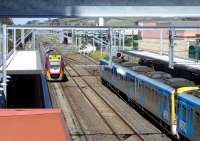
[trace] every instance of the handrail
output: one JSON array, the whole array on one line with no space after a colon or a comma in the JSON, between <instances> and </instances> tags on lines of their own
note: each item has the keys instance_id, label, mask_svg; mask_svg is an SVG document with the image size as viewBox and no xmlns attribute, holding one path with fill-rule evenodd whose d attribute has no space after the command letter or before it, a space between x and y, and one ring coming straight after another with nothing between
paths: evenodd
<instances>
[{"instance_id":1,"label":"handrail","mask_svg":"<svg viewBox=\"0 0 200 141\"><path fill-rule=\"evenodd\" d=\"M16 44L17 42L16 47L19 46L22 41L20 37L16 42ZM32 33L32 29L31 31L25 34L24 39L25 39ZM21 41L20 42L20 40L21 40Z\"/></svg>"}]
</instances>

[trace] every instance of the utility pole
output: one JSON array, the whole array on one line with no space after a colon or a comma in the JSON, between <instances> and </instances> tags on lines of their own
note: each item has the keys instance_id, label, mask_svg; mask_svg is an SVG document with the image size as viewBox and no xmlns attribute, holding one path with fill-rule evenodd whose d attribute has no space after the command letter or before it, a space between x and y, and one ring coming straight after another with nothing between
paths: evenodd
<instances>
[{"instance_id":1,"label":"utility pole","mask_svg":"<svg viewBox=\"0 0 200 141\"><path fill-rule=\"evenodd\" d=\"M16 29L13 29L13 45L14 53L16 53Z\"/></svg>"},{"instance_id":2,"label":"utility pole","mask_svg":"<svg viewBox=\"0 0 200 141\"><path fill-rule=\"evenodd\" d=\"M21 29L21 38L22 48L24 49L25 40L24 29Z\"/></svg>"},{"instance_id":3,"label":"utility pole","mask_svg":"<svg viewBox=\"0 0 200 141\"><path fill-rule=\"evenodd\" d=\"M170 29L169 30L169 54L168 52L169 60L169 68L173 69L174 67L174 44L175 30L176 29L172 28Z\"/></svg>"},{"instance_id":4,"label":"utility pole","mask_svg":"<svg viewBox=\"0 0 200 141\"><path fill-rule=\"evenodd\" d=\"M33 30L32 33L32 47L35 51L36 42L35 44L36 41L34 40L36 40L35 35L35 30Z\"/></svg>"},{"instance_id":5,"label":"utility pole","mask_svg":"<svg viewBox=\"0 0 200 141\"><path fill-rule=\"evenodd\" d=\"M102 35L103 37L102 32L100 32L100 47L101 51L100 49L101 53L101 57L102 55L103 43L103 39Z\"/></svg>"},{"instance_id":6,"label":"utility pole","mask_svg":"<svg viewBox=\"0 0 200 141\"><path fill-rule=\"evenodd\" d=\"M122 41L123 39L122 44L122 49L124 52L125 42L125 30L123 33Z\"/></svg>"},{"instance_id":7,"label":"utility pole","mask_svg":"<svg viewBox=\"0 0 200 141\"><path fill-rule=\"evenodd\" d=\"M8 58L6 58L7 54L7 50L6 52L7 48L7 27L4 23L3 28L3 44L2 51L3 59L3 63L2 61L3 65L2 64L3 68L2 66L3 78L3 83L2 83L4 91L5 99L7 99L7 82L6 81L7 77L6 79L7 74L6 67L7 67L7 63L6 59Z\"/></svg>"},{"instance_id":8,"label":"utility pole","mask_svg":"<svg viewBox=\"0 0 200 141\"><path fill-rule=\"evenodd\" d=\"M160 54L162 57L163 53L163 30L161 28L160 33Z\"/></svg>"},{"instance_id":9,"label":"utility pole","mask_svg":"<svg viewBox=\"0 0 200 141\"><path fill-rule=\"evenodd\" d=\"M112 65L112 31L113 30L109 29L109 39L110 37L109 48L108 52L109 54L109 67L113 66Z\"/></svg>"}]
</instances>

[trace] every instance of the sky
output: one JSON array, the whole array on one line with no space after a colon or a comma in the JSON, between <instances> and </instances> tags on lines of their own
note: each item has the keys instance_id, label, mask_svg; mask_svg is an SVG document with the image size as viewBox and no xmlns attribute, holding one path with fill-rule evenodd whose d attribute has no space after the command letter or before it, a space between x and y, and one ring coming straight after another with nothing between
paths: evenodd
<instances>
[{"instance_id":1,"label":"sky","mask_svg":"<svg viewBox=\"0 0 200 141\"><path fill-rule=\"evenodd\" d=\"M28 22L29 21L33 20L37 20L44 21L48 19L49 18L12 18L12 19L15 25L16 23L16 25L21 24L22 25Z\"/></svg>"}]
</instances>

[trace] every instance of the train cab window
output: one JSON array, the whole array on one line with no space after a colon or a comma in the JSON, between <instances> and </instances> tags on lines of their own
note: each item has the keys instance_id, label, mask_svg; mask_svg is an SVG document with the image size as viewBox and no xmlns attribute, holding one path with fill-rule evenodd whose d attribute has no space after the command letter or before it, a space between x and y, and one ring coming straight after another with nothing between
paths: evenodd
<instances>
[{"instance_id":1,"label":"train cab window","mask_svg":"<svg viewBox=\"0 0 200 141\"><path fill-rule=\"evenodd\" d=\"M60 68L60 64L57 62L51 62L50 65L51 70L52 69L56 69Z\"/></svg>"},{"instance_id":2,"label":"train cab window","mask_svg":"<svg viewBox=\"0 0 200 141\"><path fill-rule=\"evenodd\" d=\"M52 69L56 69L59 68L59 65L50 65L50 66Z\"/></svg>"}]
</instances>

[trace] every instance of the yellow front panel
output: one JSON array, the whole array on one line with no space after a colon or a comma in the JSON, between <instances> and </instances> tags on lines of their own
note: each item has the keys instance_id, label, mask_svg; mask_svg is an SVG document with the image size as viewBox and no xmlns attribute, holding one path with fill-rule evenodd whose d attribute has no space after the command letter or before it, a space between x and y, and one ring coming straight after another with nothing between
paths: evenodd
<instances>
[{"instance_id":1,"label":"yellow front panel","mask_svg":"<svg viewBox=\"0 0 200 141\"><path fill-rule=\"evenodd\" d=\"M49 61L61 61L61 55L49 55Z\"/></svg>"}]
</instances>

